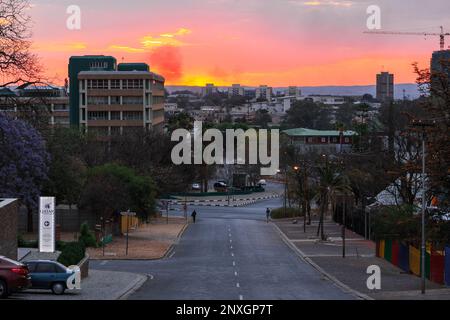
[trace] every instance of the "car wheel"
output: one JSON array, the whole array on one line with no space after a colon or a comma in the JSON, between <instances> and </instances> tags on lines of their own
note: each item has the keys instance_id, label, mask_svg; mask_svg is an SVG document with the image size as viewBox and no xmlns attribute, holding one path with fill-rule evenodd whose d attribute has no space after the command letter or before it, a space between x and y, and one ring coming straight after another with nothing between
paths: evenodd
<instances>
[{"instance_id":1,"label":"car wheel","mask_svg":"<svg viewBox=\"0 0 450 320\"><path fill-rule=\"evenodd\" d=\"M8 294L8 291L7 286L5 281L1 280L0 281L0 299L4 299L7 298Z\"/></svg>"},{"instance_id":2,"label":"car wheel","mask_svg":"<svg viewBox=\"0 0 450 320\"><path fill-rule=\"evenodd\" d=\"M52 284L51 291L52 289L53 294L58 295L62 295L64 293L65 289L65 285L62 283L58 283L60 282Z\"/></svg>"}]
</instances>

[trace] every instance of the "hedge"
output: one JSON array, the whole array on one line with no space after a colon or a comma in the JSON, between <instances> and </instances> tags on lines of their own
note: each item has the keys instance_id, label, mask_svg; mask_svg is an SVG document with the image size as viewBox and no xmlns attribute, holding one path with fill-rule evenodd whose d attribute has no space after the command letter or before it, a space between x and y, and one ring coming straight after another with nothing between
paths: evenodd
<instances>
[{"instance_id":1,"label":"hedge","mask_svg":"<svg viewBox=\"0 0 450 320\"><path fill-rule=\"evenodd\" d=\"M58 258L58 262L59 262L66 266L75 265L76 265L84 258L85 254L85 247L83 243L79 242L67 242L63 247L60 255Z\"/></svg>"},{"instance_id":2,"label":"hedge","mask_svg":"<svg viewBox=\"0 0 450 320\"><path fill-rule=\"evenodd\" d=\"M303 215L301 211L297 208L287 207L286 209L282 207L283 208L277 208L272 210L271 213L271 218L274 219L279 219L297 217L302 217Z\"/></svg>"}]
</instances>

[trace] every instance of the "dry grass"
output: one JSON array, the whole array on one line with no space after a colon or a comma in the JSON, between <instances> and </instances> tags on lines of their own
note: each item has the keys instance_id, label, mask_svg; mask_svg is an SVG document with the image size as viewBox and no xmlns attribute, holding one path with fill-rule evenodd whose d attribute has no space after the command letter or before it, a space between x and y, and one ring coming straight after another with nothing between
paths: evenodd
<instances>
[{"instance_id":1,"label":"dry grass","mask_svg":"<svg viewBox=\"0 0 450 320\"><path fill-rule=\"evenodd\" d=\"M169 218L169 225L164 217L153 221L149 224L145 224L130 232L128 244L128 255L126 255L126 236L114 237L112 242L105 246L105 255L103 255L103 248L88 248L87 251L92 259L158 259L163 257L172 245L178 238L178 236L185 226L185 219L173 218Z\"/></svg>"}]
</instances>

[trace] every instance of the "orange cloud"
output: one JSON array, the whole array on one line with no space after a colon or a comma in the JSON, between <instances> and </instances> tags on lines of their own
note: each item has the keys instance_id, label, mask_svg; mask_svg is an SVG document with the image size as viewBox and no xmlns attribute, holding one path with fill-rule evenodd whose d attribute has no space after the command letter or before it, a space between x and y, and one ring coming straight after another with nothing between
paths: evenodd
<instances>
[{"instance_id":1,"label":"orange cloud","mask_svg":"<svg viewBox=\"0 0 450 320\"><path fill-rule=\"evenodd\" d=\"M114 51L118 51L130 53L141 53L146 51L142 48L135 48L126 46L114 45L110 45L108 48L108 50Z\"/></svg>"},{"instance_id":2,"label":"orange cloud","mask_svg":"<svg viewBox=\"0 0 450 320\"><path fill-rule=\"evenodd\" d=\"M33 44L33 49L44 51L55 52L68 52L76 50L82 50L87 49L87 44L83 42L61 43L51 43L39 42L41 43L37 43Z\"/></svg>"},{"instance_id":3,"label":"orange cloud","mask_svg":"<svg viewBox=\"0 0 450 320\"><path fill-rule=\"evenodd\" d=\"M184 28L180 28L174 33L165 33L158 36L154 36L150 35L144 36L141 40L141 44L146 48L151 48L156 47L167 46L169 45L178 47L186 44L180 40L175 39L191 33L191 30Z\"/></svg>"},{"instance_id":4,"label":"orange cloud","mask_svg":"<svg viewBox=\"0 0 450 320\"><path fill-rule=\"evenodd\" d=\"M164 76L168 82L172 82L180 80L183 74L182 69L182 57L179 48L170 45L168 46L162 46L154 49L150 56L150 61L151 69L156 72Z\"/></svg>"}]
</instances>

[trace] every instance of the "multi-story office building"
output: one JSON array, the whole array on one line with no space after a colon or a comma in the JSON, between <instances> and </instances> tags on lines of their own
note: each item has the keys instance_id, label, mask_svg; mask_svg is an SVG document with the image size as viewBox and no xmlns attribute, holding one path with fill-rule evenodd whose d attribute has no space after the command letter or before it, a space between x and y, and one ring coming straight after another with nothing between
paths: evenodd
<instances>
[{"instance_id":1,"label":"multi-story office building","mask_svg":"<svg viewBox=\"0 0 450 320\"><path fill-rule=\"evenodd\" d=\"M48 118L48 123L52 126L58 126L69 127L69 98L65 87L61 87L45 85L36 85L24 84L12 90L8 88L3 89L0 93L0 111L3 111L14 117L22 117L27 118L27 112L36 112L40 114L40 116Z\"/></svg>"},{"instance_id":2,"label":"multi-story office building","mask_svg":"<svg viewBox=\"0 0 450 320\"><path fill-rule=\"evenodd\" d=\"M217 88L214 84L208 83L210 84L206 84L205 87L202 88L202 97L204 97L208 95L214 94L218 92Z\"/></svg>"},{"instance_id":3,"label":"multi-story office building","mask_svg":"<svg viewBox=\"0 0 450 320\"><path fill-rule=\"evenodd\" d=\"M256 99L263 99L269 101L271 100L272 94L272 87L268 87L267 85L260 85L256 90Z\"/></svg>"},{"instance_id":4,"label":"multi-story office building","mask_svg":"<svg viewBox=\"0 0 450 320\"><path fill-rule=\"evenodd\" d=\"M285 94L285 96L294 97L297 99L300 98L301 94L301 91L299 87L295 86L289 86L286 91Z\"/></svg>"},{"instance_id":5,"label":"multi-story office building","mask_svg":"<svg viewBox=\"0 0 450 320\"><path fill-rule=\"evenodd\" d=\"M243 86L242 88L240 84L233 84L232 86L228 88L228 95L229 97L236 96L244 96L245 92L244 88Z\"/></svg>"},{"instance_id":6,"label":"multi-story office building","mask_svg":"<svg viewBox=\"0 0 450 320\"><path fill-rule=\"evenodd\" d=\"M390 72L382 72L379 74L377 74L376 81L376 98L381 102L392 101L394 98L394 75L389 73Z\"/></svg>"},{"instance_id":7,"label":"multi-story office building","mask_svg":"<svg viewBox=\"0 0 450 320\"><path fill-rule=\"evenodd\" d=\"M71 114L71 119L78 119L78 125L86 131L95 132L101 135L119 134L131 128L142 128L162 130L164 121L164 78L150 71L149 66L144 63L122 63L112 70L109 66L115 67L114 61L107 57L105 61L101 58L95 57L91 63L93 67L88 70L82 70L77 73L77 86L78 98L73 97L71 91L71 111L78 112L78 116ZM89 65L86 60L80 59L85 65ZM78 105L72 105L72 102L78 102Z\"/></svg>"},{"instance_id":8,"label":"multi-story office building","mask_svg":"<svg viewBox=\"0 0 450 320\"><path fill-rule=\"evenodd\" d=\"M431 60L431 80L432 90L440 90L445 89L444 87L449 85L450 77L450 50L442 50L433 52Z\"/></svg>"}]
</instances>

